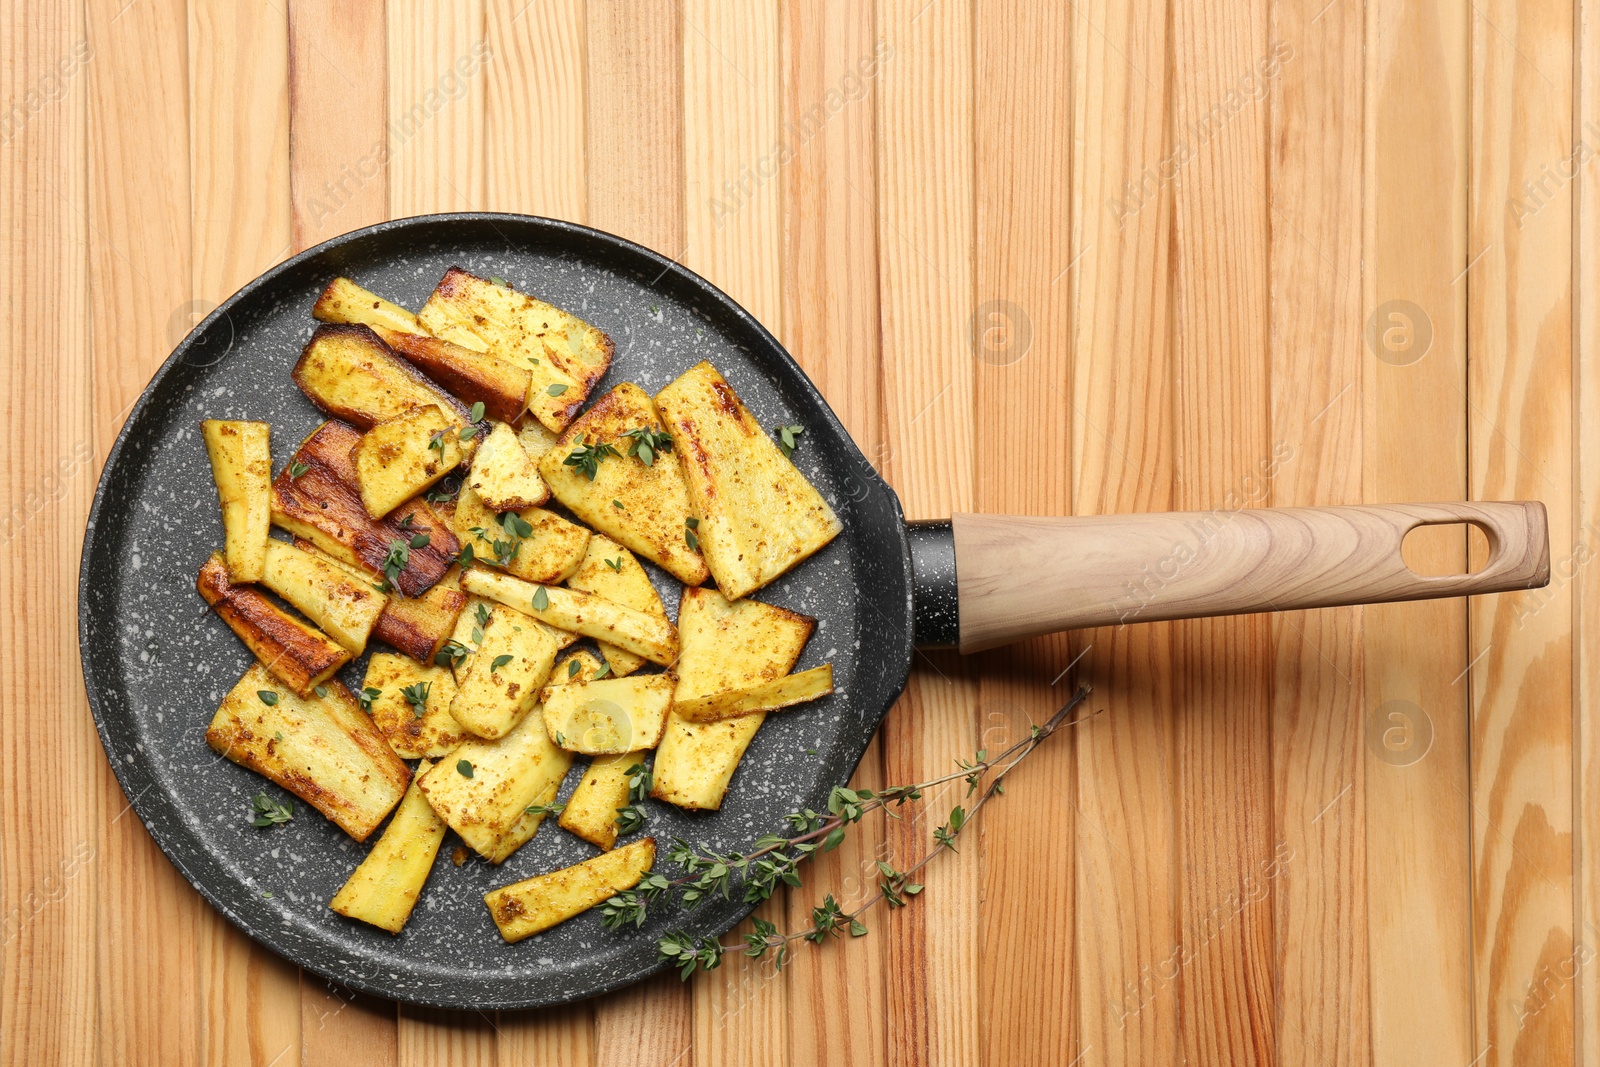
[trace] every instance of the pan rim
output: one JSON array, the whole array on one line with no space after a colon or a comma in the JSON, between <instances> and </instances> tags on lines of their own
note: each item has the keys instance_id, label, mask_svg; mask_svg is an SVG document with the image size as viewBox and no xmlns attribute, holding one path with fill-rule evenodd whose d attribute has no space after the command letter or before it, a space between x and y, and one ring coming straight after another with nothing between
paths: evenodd
<instances>
[{"instance_id":1,"label":"pan rim","mask_svg":"<svg viewBox=\"0 0 1600 1067\"><path fill-rule=\"evenodd\" d=\"M473 1009L514 1011L558 1006L621 989L665 970L670 965L662 959L618 977L582 984L560 996L544 998L486 995L442 997L429 988L398 995L393 988L358 974L336 973L297 950L276 924L250 922L212 889L206 875L174 838L174 831L154 826L151 813L183 810L164 791L137 779L141 764L116 758L106 697L90 664L90 561L97 550L112 472L118 470L127 444L163 386L212 327L277 280L327 252L394 231L453 223L527 225L577 241L595 242L660 268L651 288L661 286L668 274L713 302L761 345L763 357L775 358L811 397L834 433L861 453L816 384L775 336L736 300L695 272L649 248L599 228L536 215L477 211L423 214L388 220L332 237L266 269L239 288L186 334L146 383L119 430L99 472L80 550L77 599L79 656L86 697L104 754L127 801L160 851L200 896L246 936L289 962L348 989L407 1004L451 1010ZM887 713L903 691L913 659L913 570L903 508L895 492L869 462L863 461L849 476L869 483L889 505L898 534L899 557L906 596L901 640L876 652L900 680L884 692L878 706L861 709L873 724L847 759L849 781ZM474 979L480 990L516 989L516 977ZM718 937L744 920L757 905L739 903ZM206 848L193 849L206 860L216 860ZM452 978L458 990L463 979Z\"/></svg>"}]
</instances>

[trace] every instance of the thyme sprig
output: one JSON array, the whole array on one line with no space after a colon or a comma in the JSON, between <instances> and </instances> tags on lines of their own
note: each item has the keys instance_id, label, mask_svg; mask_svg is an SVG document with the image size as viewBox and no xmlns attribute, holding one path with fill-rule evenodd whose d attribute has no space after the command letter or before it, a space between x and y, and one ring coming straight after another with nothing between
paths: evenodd
<instances>
[{"instance_id":1,"label":"thyme sprig","mask_svg":"<svg viewBox=\"0 0 1600 1067\"><path fill-rule=\"evenodd\" d=\"M848 827L873 810L898 818L891 809L922 799L926 790L964 779L971 806L955 805L944 823L933 830L933 848L908 867L898 870L880 859L878 892L848 911L830 893L812 913L811 925L786 933L760 917L753 920L754 931L735 944L673 930L657 940L661 960L674 964L682 978L719 966L725 953L736 950L753 959L771 958L779 970L788 960L796 940L817 944L848 931L853 938L868 932L861 917L882 900L892 908L902 907L924 888L914 877L944 850L955 851L957 840L987 802L1003 792L1004 778L1059 728L1085 721L1070 715L1087 699L1090 689L1082 686L1049 720L1033 726L1028 737L993 755L980 749L971 760L957 760L958 771L924 781L877 790L837 787L830 793L826 814L805 808L784 817L792 833L762 835L748 854L722 854L675 839L666 857L684 873L674 879L652 871L633 889L609 898L602 906L602 924L609 929L642 926L652 905L677 895L679 905L687 910L713 895L729 898L737 884L745 903L765 902L782 885L801 887L800 865L820 852L831 851L844 841Z\"/></svg>"}]
</instances>

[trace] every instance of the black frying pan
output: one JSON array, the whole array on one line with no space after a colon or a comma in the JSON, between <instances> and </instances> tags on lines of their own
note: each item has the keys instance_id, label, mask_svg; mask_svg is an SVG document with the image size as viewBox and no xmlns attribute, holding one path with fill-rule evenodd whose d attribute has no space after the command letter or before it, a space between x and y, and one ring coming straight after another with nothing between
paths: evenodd
<instances>
[{"instance_id":1,"label":"black frying pan","mask_svg":"<svg viewBox=\"0 0 1600 1067\"><path fill-rule=\"evenodd\" d=\"M202 734L219 701L250 662L247 651L193 593L194 574L223 535L198 422L204 417L270 420L277 462L323 418L295 388L289 372L314 326L309 309L324 283L340 273L405 306L419 307L448 265L497 276L581 315L612 335L618 355L601 390L628 379L653 392L703 357L712 359L764 426L798 422L807 429L794 460L838 511L845 530L830 546L757 596L816 617L819 626L796 670L831 661L839 691L802 711L771 717L753 742L718 813L689 813L651 802L648 829L662 842L679 835L719 851L739 851L797 807L819 806L832 786L846 781L908 676L914 643L971 649L1067 626L1478 592L1542 584L1549 568L1542 510L1536 505L1442 505L1413 509L1313 509L1111 519L999 520L971 517L907 528L898 502L791 357L759 323L703 278L644 248L587 227L527 216L476 213L417 217L355 231L296 256L245 286L189 334L142 393L108 457L90 515L80 575L80 643L88 697L107 756L133 807L159 846L202 895L246 933L299 965L358 990L423 1005L490 1010L549 1005L610 990L658 971L656 938L669 926L720 936L750 910L738 901L713 900L687 915L661 915L638 931L606 932L593 912L514 946L502 943L480 898L487 889L589 858L592 847L550 826L503 865L438 863L406 931L398 938L332 913L326 904L367 850L303 805L290 825L263 831L248 826L250 796L270 785L212 754ZM1468 578L1418 579L1399 562L1398 540L1411 525L1468 519L1485 527L1494 550L1487 569ZM653 570L663 600L675 611L677 584ZM348 685L360 682L365 658L342 672Z\"/></svg>"}]
</instances>

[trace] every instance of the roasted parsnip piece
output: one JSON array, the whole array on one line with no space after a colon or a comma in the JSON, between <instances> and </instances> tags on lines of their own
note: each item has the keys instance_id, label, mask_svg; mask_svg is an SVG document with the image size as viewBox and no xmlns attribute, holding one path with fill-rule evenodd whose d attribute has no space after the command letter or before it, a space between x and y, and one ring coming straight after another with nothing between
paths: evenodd
<instances>
[{"instance_id":1,"label":"roasted parsnip piece","mask_svg":"<svg viewBox=\"0 0 1600 1067\"><path fill-rule=\"evenodd\" d=\"M619 809L627 805L629 797L629 768L644 763L646 754L643 750L594 758L568 800L558 819L559 826L603 850L610 850L615 844L619 829L616 820Z\"/></svg>"},{"instance_id":2,"label":"roasted parsnip piece","mask_svg":"<svg viewBox=\"0 0 1600 1067\"><path fill-rule=\"evenodd\" d=\"M491 608L480 645L466 658L450 712L465 729L481 738L494 739L505 736L535 704L540 688L549 677L557 650L556 640L545 625L507 606L497 604Z\"/></svg>"},{"instance_id":3,"label":"roasted parsnip piece","mask_svg":"<svg viewBox=\"0 0 1600 1067\"><path fill-rule=\"evenodd\" d=\"M301 696L306 696L352 657L349 651L319 631L284 612L254 587L232 584L223 555L214 552L200 570L197 582L198 592L262 663L285 685Z\"/></svg>"},{"instance_id":4,"label":"roasted parsnip piece","mask_svg":"<svg viewBox=\"0 0 1600 1067\"><path fill-rule=\"evenodd\" d=\"M409 411L377 425L363 435L355 448L353 458L360 495L368 514L380 519L408 500L434 485L459 465L463 455L459 431L437 406L427 405Z\"/></svg>"},{"instance_id":5,"label":"roasted parsnip piece","mask_svg":"<svg viewBox=\"0 0 1600 1067\"><path fill-rule=\"evenodd\" d=\"M467 733L449 711L457 689L454 678L447 668L424 666L405 655L377 652L370 657L363 683L363 695L369 698L372 720L396 754L404 758L437 758L447 754L468 737Z\"/></svg>"},{"instance_id":6,"label":"roasted parsnip piece","mask_svg":"<svg viewBox=\"0 0 1600 1067\"><path fill-rule=\"evenodd\" d=\"M426 333L425 329L415 315L408 310L378 296L345 277L338 277L329 283L317 300L312 311L313 317L324 322L363 325L413 333Z\"/></svg>"},{"instance_id":7,"label":"roasted parsnip piece","mask_svg":"<svg viewBox=\"0 0 1600 1067\"><path fill-rule=\"evenodd\" d=\"M591 389L610 366L614 345L602 331L560 308L453 267L448 270L418 316L430 332L468 347L490 352L531 373L527 398L528 408L546 427L559 432L583 405Z\"/></svg>"},{"instance_id":8,"label":"roasted parsnip piece","mask_svg":"<svg viewBox=\"0 0 1600 1067\"><path fill-rule=\"evenodd\" d=\"M270 522L270 485L271 479L270 424L263 422L208 420L202 420L201 426L221 507L225 538L225 554L230 575L237 582L260 581L265 560Z\"/></svg>"},{"instance_id":9,"label":"roasted parsnip piece","mask_svg":"<svg viewBox=\"0 0 1600 1067\"><path fill-rule=\"evenodd\" d=\"M401 799L411 775L406 765L395 755L345 687L334 678L324 683L325 696L302 697L281 686L264 667L255 663L225 697L206 733L207 744L217 753L272 780L318 810L357 841L364 841Z\"/></svg>"},{"instance_id":10,"label":"roasted parsnip piece","mask_svg":"<svg viewBox=\"0 0 1600 1067\"><path fill-rule=\"evenodd\" d=\"M678 618L684 651L675 668L679 678L673 699L685 702L707 694L749 687L788 674L814 628L815 620L783 608L752 600L729 601L712 588L685 588ZM670 716L653 764L653 797L688 809L715 809L720 806L735 768L765 717L764 711L710 723L688 721L674 711Z\"/></svg>"},{"instance_id":11,"label":"roasted parsnip piece","mask_svg":"<svg viewBox=\"0 0 1600 1067\"><path fill-rule=\"evenodd\" d=\"M666 621L667 613L645 570L628 550L606 537L597 534L590 537L584 559L565 582L570 588L591 593ZM599 647L617 677L631 674L645 662L644 658L602 641Z\"/></svg>"},{"instance_id":12,"label":"roasted parsnip piece","mask_svg":"<svg viewBox=\"0 0 1600 1067\"><path fill-rule=\"evenodd\" d=\"M382 575L388 562L405 557L394 584L405 597L418 597L442 578L461 548L452 531L422 499L377 520L370 516L361 500L351 453L361 437L353 427L337 421L325 422L299 446L290 464L275 478L272 488L272 523L311 542L334 557ZM419 533L428 537L425 545L410 547Z\"/></svg>"},{"instance_id":13,"label":"roasted parsnip piece","mask_svg":"<svg viewBox=\"0 0 1600 1067\"><path fill-rule=\"evenodd\" d=\"M449 415L459 430L467 427L471 414L461 402L423 377L412 365L396 356L368 325L324 325L317 328L292 373L293 380L319 409L364 431L418 407L434 405Z\"/></svg>"},{"instance_id":14,"label":"roasted parsnip piece","mask_svg":"<svg viewBox=\"0 0 1600 1067\"><path fill-rule=\"evenodd\" d=\"M694 533L722 595L735 600L759 589L830 542L843 528L832 509L758 424L715 368L704 360L657 393L655 403L681 457L692 511L700 519ZM560 499L561 488L552 483L552 489Z\"/></svg>"},{"instance_id":15,"label":"roasted parsnip piece","mask_svg":"<svg viewBox=\"0 0 1600 1067\"><path fill-rule=\"evenodd\" d=\"M550 494L534 463L529 457L515 431L506 423L497 423L478 448L466 484L486 506L496 512L522 509L546 503Z\"/></svg>"},{"instance_id":16,"label":"roasted parsnip piece","mask_svg":"<svg viewBox=\"0 0 1600 1067\"><path fill-rule=\"evenodd\" d=\"M557 745L572 752L593 756L618 754L655 747L659 742L672 702L675 679L669 673L605 679L581 684L549 684L540 695L546 729Z\"/></svg>"},{"instance_id":17,"label":"roasted parsnip piece","mask_svg":"<svg viewBox=\"0 0 1600 1067\"><path fill-rule=\"evenodd\" d=\"M354 577L349 570L320 554L311 554L283 541L269 540L262 583L308 617L329 636L355 655L361 654L389 598L376 590L372 582Z\"/></svg>"},{"instance_id":18,"label":"roasted parsnip piece","mask_svg":"<svg viewBox=\"0 0 1600 1067\"><path fill-rule=\"evenodd\" d=\"M413 780L390 823L366 857L329 903L332 911L398 934L407 922L430 873L446 831L446 824L439 819ZM432 765L426 761L418 767L419 775Z\"/></svg>"},{"instance_id":19,"label":"roasted parsnip piece","mask_svg":"<svg viewBox=\"0 0 1600 1067\"><path fill-rule=\"evenodd\" d=\"M525 410L532 376L529 371L491 353L467 348L450 341L415 332L401 332L375 325L374 330L394 352L414 365L431 379L468 404L482 402L489 417L506 422L514 422Z\"/></svg>"},{"instance_id":20,"label":"roasted parsnip piece","mask_svg":"<svg viewBox=\"0 0 1600 1067\"><path fill-rule=\"evenodd\" d=\"M655 852L654 838L645 838L573 866L490 891L483 897L505 942L513 943L557 925L638 884L653 865Z\"/></svg>"},{"instance_id":21,"label":"roasted parsnip piece","mask_svg":"<svg viewBox=\"0 0 1600 1067\"><path fill-rule=\"evenodd\" d=\"M676 630L669 622L588 593L552 586L539 585L497 572L474 568L462 575L462 588L470 593L492 599L526 613L553 627L611 643L661 665L671 665L677 657L678 639Z\"/></svg>"},{"instance_id":22,"label":"roasted parsnip piece","mask_svg":"<svg viewBox=\"0 0 1600 1067\"><path fill-rule=\"evenodd\" d=\"M436 812L480 855L492 857L499 841L554 782L558 785L571 766L571 755L555 746L547 736L541 715L529 714L504 737L494 741L468 739L419 778L419 785Z\"/></svg>"},{"instance_id":23,"label":"roasted parsnip piece","mask_svg":"<svg viewBox=\"0 0 1600 1067\"><path fill-rule=\"evenodd\" d=\"M710 722L736 718L756 712L767 712L786 708L831 694L833 690L833 674L831 664L821 666L748 687L699 696L673 705L673 712L685 721Z\"/></svg>"},{"instance_id":24,"label":"roasted parsnip piece","mask_svg":"<svg viewBox=\"0 0 1600 1067\"><path fill-rule=\"evenodd\" d=\"M516 429L519 440L530 459L537 465L545 453L555 446L559 435L544 426L536 419L530 415L519 420Z\"/></svg>"},{"instance_id":25,"label":"roasted parsnip piece","mask_svg":"<svg viewBox=\"0 0 1600 1067\"><path fill-rule=\"evenodd\" d=\"M594 679L604 666L597 657L586 649L579 648L573 650L558 660L552 671L548 685L582 683Z\"/></svg>"},{"instance_id":26,"label":"roasted parsnip piece","mask_svg":"<svg viewBox=\"0 0 1600 1067\"><path fill-rule=\"evenodd\" d=\"M555 800L561 784L560 780L550 782L547 786L495 845L491 852L484 857L490 862L497 865L502 863L535 836L548 813L547 806Z\"/></svg>"},{"instance_id":27,"label":"roasted parsnip piece","mask_svg":"<svg viewBox=\"0 0 1600 1067\"><path fill-rule=\"evenodd\" d=\"M469 485L463 485L458 496L452 521L459 543L472 548L472 558L481 563L502 568L524 580L546 584L559 583L573 572L582 561L591 535L587 529L542 508L534 507L498 514L489 508Z\"/></svg>"},{"instance_id":28,"label":"roasted parsnip piece","mask_svg":"<svg viewBox=\"0 0 1600 1067\"><path fill-rule=\"evenodd\" d=\"M459 589L459 568L451 567L439 582L418 597L389 596L370 636L395 648L422 664L432 663L440 648L449 637L469 597ZM294 546L338 566L355 579L375 589L383 577L359 565L352 564L328 554L308 540L296 537Z\"/></svg>"},{"instance_id":29,"label":"roasted parsnip piece","mask_svg":"<svg viewBox=\"0 0 1600 1067\"><path fill-rule=\"evenodd\" d=\"M677 447L656 436L663 427L651 397L633 383L620 383L564 431L555 446L541 458L538 469L556 498L587 524L661 566L687 585L699 585L709 576L706 561L689 543L688 521L694 514ZM591 455L593 450L608 446L617 452L614 456ZM588 456L594 463L568 463Z\"/></svg>"}]
</instances>

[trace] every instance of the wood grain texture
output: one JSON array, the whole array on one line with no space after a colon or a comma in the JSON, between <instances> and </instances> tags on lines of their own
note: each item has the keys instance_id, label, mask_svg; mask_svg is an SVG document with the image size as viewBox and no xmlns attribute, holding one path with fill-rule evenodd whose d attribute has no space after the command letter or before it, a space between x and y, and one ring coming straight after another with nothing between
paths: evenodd
<instances>
[{"instance_id":1,"label":"wood grain texture","mask_svg":"<svg viewBox=\"0 0 1600 1067\"><path fill-rule=\"evenodd\" d=\"M1166 147L1169 14L1165 5L1086 4L1074 34L1072 258L1058 269L1056 284L1072 286L1074 514L1097 514L1171 510L1175 438L1170 367L1168 257L1172 233L1172 184L1159 178ZM1080 1042L1087 1062L1114 1064L1172 1063L1178 1058L1178 977L1172 963L1179 946L1175 724L1171 699L1172 627L1158 624L1084 631L1078 680L1095 687L1092 707L1106 709L1077 728L1077 788L1075 934Z\"/></svg>"},{"instance_id":2,"label":"wood grain texture","mask_svg":"<svg viewBox=\"0 0 1600 1067\"><path fill-rule=\"evenodd\" d=\"M1060 135L1071 123L1072 14L1070 7L1001 0L980 0L973 9L975 307L969 335L973 372L975 505L982 511L1019 514L1068 514L1073 506L1073 462L1017 465L1012 458L1028 448L1043 426L1069 443L1073 435L1070 286L1057 283L1071 253L1071 141ZM1068 730L1032 756L1025 770L1008 780L1005 795L981 826L979 998L982 1062L1071 1061L1081 1053L1076 1014L1074 926L1063 923L1040 936L1038 914L1072 914L1076 887L1073 848L1036 849L1038 841L1070 842L1076 835L1074 798L1075 734ZM996 652L978 660L979 747L996 752L1025 737L1033 724L1048 718L1072 690L1065 676L1075 643L1059 634Z\"/></svg>"},{"instance_id":3,"label":"wood grain texture","mask_svg":"<svg viewBox=\"0 0 1600 1067\"><path fill-rule=\"evenodd\" d=\"M1173 6L1171 121L1190 151L1174 191L1174 248L1170 271L1175 293L1173 330L1177 456L1175 507L1232 513L1263 491L1263 464L1270 464L1268 110L1242 86L1270 50L1266 3ZM1273 667L1271 625L1263 615L1188 623L1174 628L1182 920L1178 1000L1181 1046L1186 1058L1238 1064L1270 1063L1276 1046L1274 930L1270 892L1282 863L1272 823L1271 710Z\"/></svg>"},{"instance_id":4,"label":"wood grain texture","mask_svg":"<svg viewBox=\"0 0 1600 1067\"><path fill-rule=\"evenodd\" d=\"M1466 193L1469 170L1469 13L1450 4L1377 2L1368 7L1367 275L1365 365L1362 381L1363 484L1369 501L1466 497L1466 273L1476 249L1467 249ZM1446 601L1364 609L1362 643L1368 892L1367 896L1371 1054L1375 1062L1417 1062L1432 1056L1468 1063L1482 1052L1472 1033L1468 703L1465 602ZM1465 567L1465 543L1435 546L1428 561L1444 572Z\"/></svg>"},{"instance_id":5,"label":"wood grain texture","mask_svg":"<svg viewBox=\"0 0 1600 1067\"><path fill-rule=\"evenodd\" d=\"M541 215L582 222L586 215L586 59L587 17L585 0L487 0L485 33L487 62L484 110L487 209Z\"/></svg>"},{"instance_id":6,"label":"wood grain texture","mask_svg":"<svg viewBox=\"0 0 1600 1067\"><path fill-rule=\"evenodd\" d=\"M192 302L188 19L184 3L154 3L124 10L119 2L88 5L88 42L96 57L86 68L89 91L89 276L91 291L120 294L117 302L97 301L91 305L95 454L103 458L148 378L195 320ZM97 788L102 794L95 852L102 871L115 871L121 891L99 895L98 1058L123 1059L135 1050L166 1063L200 1063L202 1035L188 1013L201 994L198 929L202 904L132 816L113 820L128 804L105 767ZM63 618L76 616L61 586L58 612ZM147 934L156 928L170 933L152 945ZM77 659L70 645L63 649L64 665ZM155 998L145 993L160 986L171 995Z\"/></svg>"},{"instance_id":7,"label":"wood grain texture","mask_svg":"<svg viewBox=\"0 0 1600 1067\"><path fill-rule=\"evenodd\" d=\"M259 273L287 256L292 246L289 169L288 24L286 12L267 6L191 2L188 29L192 301L194 322ZM202 1059L213 1064L291 1065L301 1062L301 993L299 969L252 942L212 909L198 908L199 979L203 1017ZM252 226L237 226L237 205L254 205Z\"/></svg>"},{"instance_id":8,"label":"wood grain texture","mask_svg":"<svg viewBox=\"0 0 1600 1067\"><path fill-rule=\"evenodd\" d=\"M468 0L443 6L416 0L394 0L387 6L388 68L388 214L392 219L430 212L482 209L485 197L484 103L489 66L494 62L485 33L485 0Z\"/></svg>"},{"instance_id":9,"label":"wood grain texture","mask_svg":"<svg viewBox=\"0 0 1600 1067\"><path fill-rule=\"evenodd\" d=\"M1361 450L1362 411L1359 400L1363 358L1363 239L1365 12L1362 6L1280 2L1273 6L1269 47L1275 47L1270 93L1270 260L1271 442L1287 444L1295 456L1270 483L1273 506L1345 505L1362 499L1361 468L1337 459ZM1274 841L1289 855L1272 890L1277 978L1276 1057L1282 1062L1357 1063L1368 1057L1369 1045L1366 942L1348 933L1366 927L1366 893L1361 621L1359 610L1288 612L1273 616L1272 738ZM1545 558L1542 540L1529 554Z\"/></svg>"},{"instance_id":10,"label":"wood grain texture","mask_svg":"<svg viewBox=\"0 0 1600 1067\"><path fill-rule=\"evenodd\" d=\"M780 196L781 61L778 0L757 0L733 6L708 0L685 0L682 10L685 249L681 260L734 298L780 337L784 329L782 291L782 207ZM788 996L770 968L737 965L701 976L694 988L694 1063L782 1064L788 1062ZM783 899L769 900L754 915L786 928Z\"/></svg>"},{"instance_id":11,"label":"wood grain texture","mask_svg":"<svg viewBox=\"0 0 1600 1067\"><path fill-rule=\"evenodd\" d=\"M973 232L973 141L970 110L973 46L970 8L948 1L879 0L878 34L892 54L878 80L877 208L879 221L880 340L883 347L886 475L900 496L908 518L941 517L972 506L973 374L970 340L975 290L970 250ZM978 1062L981 1044L979 995L978 850L969 847L929 868L921 906L896 911L885 925L889 1064L961 1064ZM916 656L906 698L887 716L882 732L886 779L892 783L917 782L948 770L952 759L979 746L975 712L977 692L964 663L949 654ZM890 862L903 869L929 849L932 831L961 799L962 787L930 791L918 812L888 826Z\"/></svg>"},{"instance_id":12,"label":"wood grain texture","mask_svg":"<svg viewBox=\"0 0 1600 1067\"><path fill-rule=\"evenodd\" d=\"M792 150L779 176L783 219L783 341L818 386L835 399L834 410L870 462L881 462L883 443L881 380L878 358L877 223L875 208L875 86L883 61L871 5L842 0L786 0L782 7L782 142ZM886 1038L885 991L881 976L887 930L881 903L867 917L869 936L816 953L801 953L787 968L789 1063L876 1064L883 1062ZM886 841L881 818L865 820L840 848L815 860L803 890L788 893L787 929L803 928L821 893L830 891L849 909L877 894L876 860L885 855ZM851 787L879 788L884 784L882 752L875 740L864 755ZM851 1010L838 1011L839 990L851 990ZM847 480L845 496L851 500L859 490Z\"/></svg>"},{"instance_id":13,"label":"wood grain texture","mask_svg":"<svg viewBox=\"0 0 1600 1067\"><path fill-rule=\"evenodd\" d=\"M1589 565L1600 548L1600 423L1591 414L1600 410L1600 299L1595 296L1600 277L1600 171L1585 166L1575 181L1574 290L1579 296L1574 311L1576 421L1573 441L1575 546L1582 546L1582 558L1567 562L1560 575L1574 585L1574 679L1576 772L1576 947L1587 950L1579 958L1600 952L1600 815L1600 727L1587 712L1600 698L1600 654L1593 648L1600 631L1600 569ZM1579 4L1574 112L1580 143L1593 145L1600 126L1600 20L1592 2ZM1590 1067L1600 1064L1600 986L1591 959L1577 970L1575 985L1577 1063Z\"/></svg>"},{"instance_id":14,"label":"wood grain texture","mask_svg":"<svg viewBox=\"0 0 1600 1067\"><path fill-rule=\"evenodd\" d=\"M5 711L0 716L0 860L0 1060L9 1063L95 1062L104 1043L97 993L105 975L98 968L95 932L124 934L99 927L99 885L108 851L104 827L124 804L97 745L79 682L70 589L75 585L77 542L91 499L98 426L90 335L90 199L87 137L93 100L85 68L95 60L82 5L43 10L8 4L0 13L7 46L0 72L0 100L7 102L0 153L0 197L7 223L2 255L8 296L2 329L7 353L33 353L33 358L3 360L6 397L56 396L57 403L8 405L19 458L4 473L8 562L0 582L1 624L8 641L27 633L35 651L0 676ZM44 780L30 778L31 752L49 751L59 772ZM126 903L149 915L153 902L140 894ZM140 832L119 826L119 851ZM135 891L148 887L146 872L137 872ZM121 1031L112 1039L125 1049L128 1035Z\"/></svg>"},{"instance_id":15,"label":"wood grain texture","mask_svg":"<svg viewBox=\"0 0 1600 1067\"><path fill-rule=\"evenodd\" d=\"M1484 250L1467 275L1469 336L1500 356L1468 362L1469 492L1480 499L1511 490L1548 496L1555 558L1572 558L1572 540L1572 188L1546 179L1547 168L1571 156L1574 28L1572 5L1490 3L1474 12L1472 65L1472 164L1469 209L1469 248ZM1469 678L1472 704L1471 765L1475 1038L1486 1065L1570 1063L1575 1051L1573 829L1573 590L1570 582L1539 591L1481 599L1469 605Z\"/></svg>"},{"instance_id":16,"label":"wood grain texture","mask_svg":"<svg viewBox=\"0 0 1600 1067\"><path fill-rule=\"evenodd\" d=\"M1537 501L1222 509L1135 515L1074 517L956 514L953 525L961 611L961 648L977 652L1038 634L1081 627L1527 590L1545 585L1550 575L1549 532L1544 505ZM1494 548L1473 573L1421 575L1403 557L1403 543L1422 527L1465 523L1482 531ZM1297 446L1282 438L1273 445L1270 463L1274 475L1289 468Z\"/></svg>"}]
</instances>

